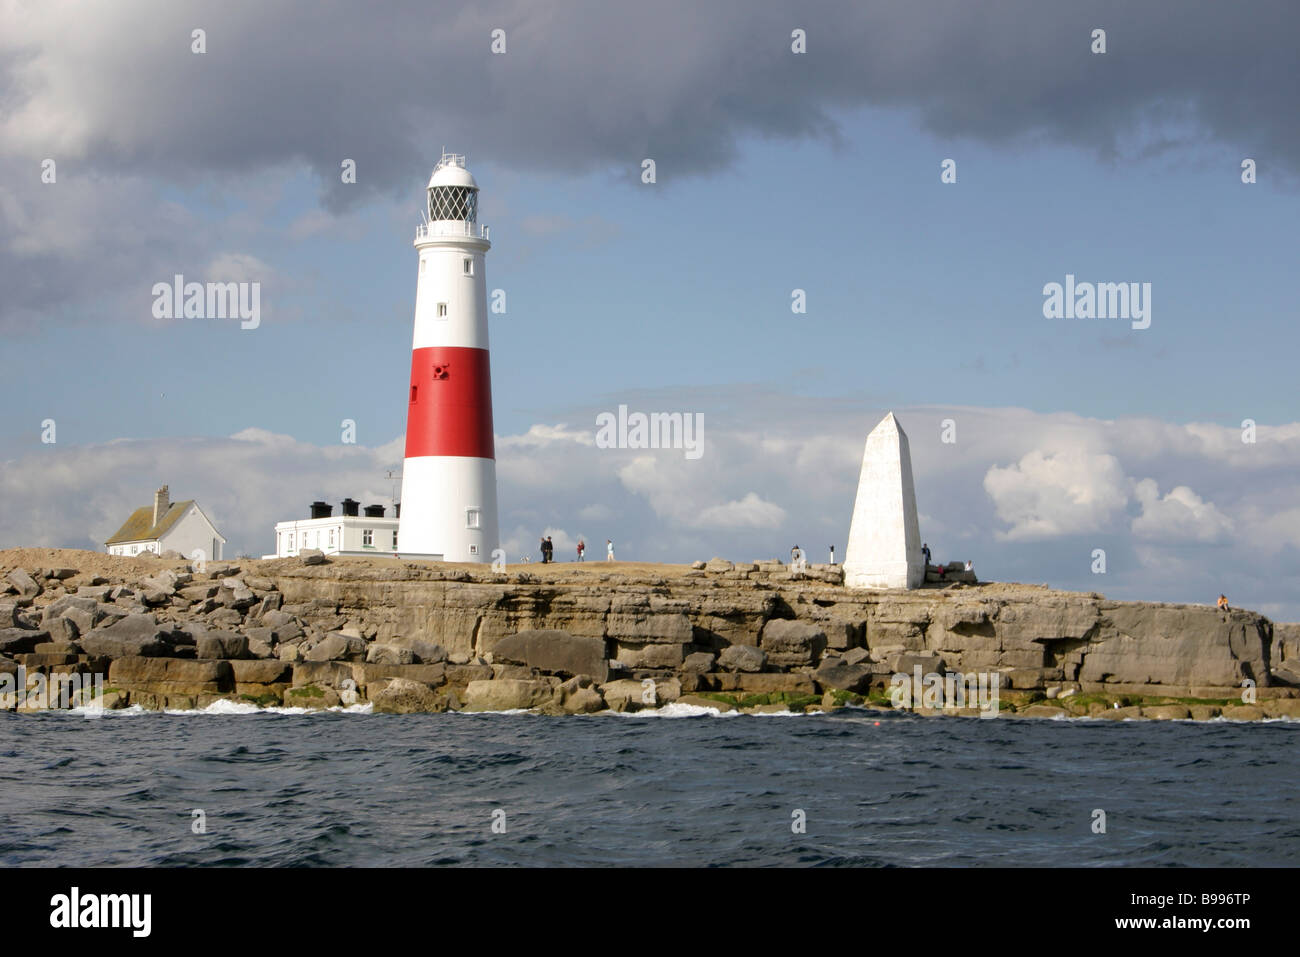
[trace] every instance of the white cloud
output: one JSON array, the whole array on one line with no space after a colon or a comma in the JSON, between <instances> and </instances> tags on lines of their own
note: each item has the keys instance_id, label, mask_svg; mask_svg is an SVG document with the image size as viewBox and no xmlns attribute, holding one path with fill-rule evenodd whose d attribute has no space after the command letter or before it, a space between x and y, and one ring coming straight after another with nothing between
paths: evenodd
<instances>
[{"instance_id":1,"label":"white cloud","mask_svg":"<svg viewBox=\"0 0 1300 957\"><path fill-rule=\"evenodd\" d=\"M1035 450L1024 455L1019 462L1006 467L991 466L982 483L994 503L998 517L1011 524L1012 528L996 533L1007 540L1024 540L1084 533L1098 533L1107 529L1115 516L1127 503L1124 472L1114 455L1070 451L1048 454Z\"/></svg>"},{"instance_id":2,"label":"white cloud","mask_svg":"<svg viewBox=\"0 0 1300 957\"><path fill-rule=\"evenodd\" d=\"M697 524L704 527L729 528L768 528L782 524L786 517L785 510L775 504L765 501L755 492L749 492L743 498L707 508L698 517Z\"/></svg>"},{"instance_id":3,"label":"white cloud","mask_svg":"<svg viewBox=\"0 0 1300 957\"><path fill-rule=\"evenodd\" d=\"M1300 560L1300 509L1295 504L1295 476L1300 473L1300 447L1284 439L1290 425L1260 432L1260 446L1244 464L1198 438L1194 427L1125 420L1112 422L1014 409L936 408L896 410L909 435L923 535L937 555L971 559L988 578L1038 582L1125 598L1200 601L1226 591L1240 607L1282 606L1288 619L1300 619L1300 592L1293 569ZM550 533L566 561L580 535L599 559L605 538L614 538L621 559L681 562L721 555L740 560L786 554L796 541L818 556L832 543L842 557L863 442L883 410L747 392L673 397L710 415L710 439L705 457L688 461L680 450L596 449L589 430L543 424L497 439L500 523L509 559L535 554L538 537ZM0 545L68 545L95 548L164 481L176 497L197 498L237 551L259 555L270 550L273 523L302 514L315 499L388 504L393 489L381 476L402 457L402 436L379 446L317 445L253 426L226 437L111 442L94 446L55 445L3 463L0 473ZM958 445L942 445L937 422L947 416L958 420ZM1100 578L1089 571L1094 546L1107 549L1108 573ZM713 414L713 400L745 414Z\"/></svg>"},{"instance_id":4,"label":"white cloud","mask_svg":"<svg viewBox=\"0 0 1300 957\"><path fill-rule=\"evenodd\" d=\"M1131 530L1137 539L1154 542L1198 542L1211 543L1225 541L1232 531L1232 522L1210 502L1206 502L1185 485L1177 486L1161 499L1157 484L1153 479L1143 479L1134 486L1134 494L1142 508L1142 513L1131 522Z\"/></svg>"}]
</instances>

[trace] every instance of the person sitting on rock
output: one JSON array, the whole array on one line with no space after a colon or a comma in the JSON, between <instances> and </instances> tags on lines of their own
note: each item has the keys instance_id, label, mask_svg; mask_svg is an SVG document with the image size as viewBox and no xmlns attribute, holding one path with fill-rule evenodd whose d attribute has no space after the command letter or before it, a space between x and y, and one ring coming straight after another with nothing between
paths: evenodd
<instances>
[{"instance_id":1,"label":"person sitting on rock","mask_svg":"<svg viewBox=\"0 0 1300 957\"><path fill-rule=\"evenodd\" d=\"M1226 613L1230 611L1228 600L1227 600L1225 595L1221 594L1218 599L1217 604L1218 609Z\"/></svg>"}]
</instances>

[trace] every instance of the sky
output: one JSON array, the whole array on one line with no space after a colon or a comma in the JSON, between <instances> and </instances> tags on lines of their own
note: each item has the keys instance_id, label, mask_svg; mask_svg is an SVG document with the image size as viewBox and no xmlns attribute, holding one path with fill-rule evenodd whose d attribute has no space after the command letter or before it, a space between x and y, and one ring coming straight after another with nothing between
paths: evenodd
<instances>
[{"instance_id":1,"label":"sky","mask_svg":"<svg viewBox=\"0 0 1300 957\"><path fill-rule=\"evenodd\" d=\"M1300 8L1288 3L805 3L150 3L0 3L0 544L97 548L159 484L204 506L237 555L271 552L275 521L304 517L312 500L390 503L401 461L416 274L413 240L429 173L444 149L464 154L481 188L479 221L492 228L486 286L504 292L506 312L490 316L502 544L513 562L549 533L567 560L577 539L616 541L620 558L669 561L785 556L797 542L817 561L844 547L865 435L891 409L909 436L922 534L938 560L972 560L981 578L1038 582L1125 599L1211 602L1220 594L1282 620L1300 620L1300 425L1295 398L1300 132L1294 121ZM260 321L154 318L152 287L174 277L260 283ZM597 447L596 416L618 409L703 415L704 454ZM1047 318L1044 287L1066 280L1149 287L1150 320Z\"/></svg>"}]
</instances>

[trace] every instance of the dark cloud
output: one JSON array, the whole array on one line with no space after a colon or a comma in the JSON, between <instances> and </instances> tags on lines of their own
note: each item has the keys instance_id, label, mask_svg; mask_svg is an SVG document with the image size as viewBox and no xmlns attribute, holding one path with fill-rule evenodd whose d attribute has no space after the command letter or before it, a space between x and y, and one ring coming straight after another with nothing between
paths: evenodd
<instances>
[{"instance_id":1,"label":"dark cloud","mask_svg":"<svg viewBox=\"0 0 1300 957\"><path fill-rule=\"evenodd\" d=\"M326 185L325 202L336 205L372 190L406 189L411 175L443 144L487 154L506 166L582 173L597 169L632 170L649 155L677 174L707 173L729 164L741 136L834 137L836 110L867 106L911 108L938 134L996 140L1035 134L1112 155L1124 155L1146 128L1177 118L1182 136L1218 140L1292 173L1300 166L1300 137L1292 120L1300 67L1294 53L1300 9L1289 3L1160 2L1062 5L1037 2L791 3L661 1L653 4L407 3L116 4L69 14L42 6L8 15L0 100L9 146L46 156L54 145L76 152L94 169L182 180L285 163L309 163ZM359 190L335 188L343 157L359 161ZM1107 30L1108 53L1092 55L1089 36L1095 26ZM190 53L190 30L207 30L207 54ZM790 31L807 30L808 53L791 54ZM505 29L507 53L490 53L490 32Z\"/></svg>"},{"instance_id":2,"label":"dark cloud","mask_svg":"<svg viewBox=\"0 0 1300 957\"><path fill-rule=\"evenodd\" d=\"M746 137L835 140L843 112L870 107L907 110L935 134L994 142L1033 139L1072 145L1106 159L1181 156L1205 144L1258 160L1261 173L1293 178L1300 169L1300 130L1294 122L1300 6L1282 0L1237 4L1172 0L1061 5L1029 0L884 3L660 0L653 4L496 2L466 4L311 2L161 4L123 1L109 5L50 3L5 6L0 14L0 281L9 292L0 322L77 309L91 287L101 308L136 308L141 283L174 268L177 249L199 263L217 253L201 230L175 228L189 214L169 207L161 194L171 187L235 192L274 171L310 168L319 180L323 208L333 211L377 199L408 201L412 171L428 168L444 145L516 170L637 177L643 157L655 158L661 183L724 170ZM111 255L87 257L71 228L34 243L56 216L115 233ZM93 185L93 221L62 184L56 192L40 184L37 170L44 157L58 157L64 180ZM340 183L340 163L347 157L359 164L356 186ZM1090 53L1090 33L1096 26L1107 30L1107 54ZM807 31L807 54L792 54L790 33ZM191 53L192 30L206 30L206 54ZM506 53L491 54L491 32L505 30Z\"/></svg>"}]
</instances>

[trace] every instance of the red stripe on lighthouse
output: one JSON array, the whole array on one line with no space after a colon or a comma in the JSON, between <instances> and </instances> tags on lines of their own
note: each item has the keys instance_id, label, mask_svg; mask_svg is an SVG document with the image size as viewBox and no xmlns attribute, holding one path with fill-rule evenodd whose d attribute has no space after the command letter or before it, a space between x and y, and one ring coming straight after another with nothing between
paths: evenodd
<instances>
[{"instance_id":1,"label":"red stripe on lighthouse","mask_svg":"<svg viewBox=\"0 0 1300 957\"><path fill-rule=\"evenodd\" d=\"M487 350L461 347L427 347L413 350L405 452L407 458L426 456L456 456L495 459L491 405L489 354Z\"/></svg>"}]
</instances>

